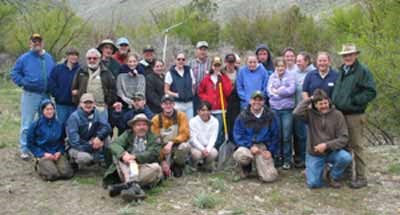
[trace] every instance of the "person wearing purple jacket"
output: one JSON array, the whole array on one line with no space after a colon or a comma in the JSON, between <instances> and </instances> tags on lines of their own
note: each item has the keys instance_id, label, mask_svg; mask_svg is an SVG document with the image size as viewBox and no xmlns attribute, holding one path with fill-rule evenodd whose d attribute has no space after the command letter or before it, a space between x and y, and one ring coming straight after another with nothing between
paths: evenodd
<instances>
[{"instance_id":1,"label":"person wearing purple jacket","mask_svg":"<svg viewBox=\"0 0 400 215\"><path fill-rule=\"evenodd\" d=\"M275 71L270 77L268 82L267 91L269 98L270 105L272 109L276 114L279 119L280 124L281 138L281 143L279 148L282 158L278 160L276 165L278 166L282 165L281 160L283 160L283 169L290 169L292 161L292 145L291 141L293 128L293 116L292 112L295 106L295 98L296 84L294 76L286 70L286 65L284 59L279 57L274 60Z\"/></svg>"},{"instance_id":2,"label":"person wearing purple jacket","mask_svg":"<svg viewBox=\"0 0 400 215\"><path fill-rule=\"evenodd\" d=\"M251 55L247 57L246 65L240 68L237 76L236 85L237 92L240 99L240 106L242 110L246 108L249 104L250 99L253 92L258 91L265 92L265 88L267 85L269 77L267 70L259 63L255 55Z\"/></svg>"}]
</instances>

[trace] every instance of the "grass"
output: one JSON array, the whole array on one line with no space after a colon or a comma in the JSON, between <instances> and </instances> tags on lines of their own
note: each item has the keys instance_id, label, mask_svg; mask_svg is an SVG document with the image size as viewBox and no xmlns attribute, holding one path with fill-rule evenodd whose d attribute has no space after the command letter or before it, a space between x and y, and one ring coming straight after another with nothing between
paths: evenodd
<instances>
[{"instance_id":1,"label":"grass","mask_svg":"<svg viewBox=\"0 0 400 215\"><path fill-rule=\"evenodd\" d=\"M388 172L391 174L398 175L400 175L400 163L391 163L393 164L389 164L388 168Z\"/></svg>"},{"instance_id":2,"label":"grass","mask_svg":"<svg viewBox=\"0 0 400 215\"><path fill-rule=\"evenodd\" d=\"M80 176L76 176L72 179L74 180L73 182L74 184L83 185L97 185L97 181L96 177L89 177L85 176L85 177Z\"/></svg>"},{"instance_id":3,"label":"grass","mask_svg":"<svg viewBox=\"0 0 400 215\"><path fill-rule=\"evenodd\" d=\"M226 191L226 187L225 183L226 183L224 179L219 178L215 177L212 178L208 179L208 183L213 189L214 190L223 191L221 192Z\"/></svg>"},{"instance_id":4,"label":"grass","mask_svg":"<svg viewBox=\"0 0 400 215\"><path fill-rule=\"evenodd\" d=\"M220 201L220 199L213 194L207 193L202 192L202 193L196 195L194 199L194 204L197 208L204 209L211 209L215 208Z\"/></svg>"},{"instance_id":5,"label":"grass","mask_svg":"<svg viewBox=\"0 0 400 215\"><path fill-rule=\"evenodd\" d=\"M13 147L18 145L18 140L20 125L20 98L21 90L14 85L10 82L0 81L0 130L3 132L0 132L0 149L8 147Z\"/></svg>"}]
</instances>

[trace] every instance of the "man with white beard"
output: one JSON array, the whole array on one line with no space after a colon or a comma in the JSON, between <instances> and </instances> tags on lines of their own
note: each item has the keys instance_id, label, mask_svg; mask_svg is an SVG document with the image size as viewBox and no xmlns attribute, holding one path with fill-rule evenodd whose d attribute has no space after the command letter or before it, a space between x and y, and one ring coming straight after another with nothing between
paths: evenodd
<instances>
[{"instance_id":1,"label":"man with white beard","mask_svg":"<svg viewBox=\"0 0 400 215\"><path fill-rule=\"evenodd\" d=\"M86 56L87 66L82 68L77 72L75 76L72 84L72 88L73 102L78 106L80 97L85 93L92 93L96 101L96 108L104 119L108 119L108 109L113 108L117 110L122 108L122 103L117 101L118 97L117 98L116 82L113 74L107 67L100 63L101 59L101 54L97 49L93 48L87 51Z\"/></svg>"}]
</instances>

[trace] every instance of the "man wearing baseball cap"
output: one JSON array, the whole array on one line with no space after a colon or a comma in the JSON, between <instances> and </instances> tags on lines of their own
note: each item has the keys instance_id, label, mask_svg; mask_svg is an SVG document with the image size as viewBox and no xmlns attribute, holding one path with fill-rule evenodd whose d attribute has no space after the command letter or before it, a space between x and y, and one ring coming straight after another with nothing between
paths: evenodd
<instances>
[{"instance_id":1,"label":"man wearing baseball cap","mask_svg":"<svg viewBox=\"0 0 400 215\"><path fill-rule=\"evenodd\" d=\"M52 56L43 49L44 47L43 37L39 33L35 33L30 36L30 50L19 57L16 62L11 72L11 79L15 84L23 89L21 97L21 120L20 137L19 141L20 145L20 157L24 160L29 160L30 156L27 146L27 135L28 129L39 109L41 101L48 98L47 90L48 88L48 78L55 64Z\"/></svg>"},{"instance_id":2,"label":"man wearing baseball cap","mask_svg":"<svg viewBox=\"0 0 400 215\"><path fill-rule=\"evenodd\" d=\"M113 58L117 61L122 65L126 63L127 59L128 56L131 50L130 47L130 43L128 39L124 37L120 37L122 38L117 39L116 45L118 49L118 50L113 56Z\"/></svg>"},{"instance_id":3,"label":"man wearing baseball cap","mask_svg":"<svg viewBox=\"0 0 400 215\"><path fill-rule=\"evenodd\" d=\"M193 100L193 112L196 113L198 106L200 103L200 99L198 95L198 88L201 82L205 76L211 68L211 60L208 56L208 51L209 45L207 41L200 41L196 43L195 58L189 61L189 65L191 68L196 81L194 90L195 94Z\"/></svg>"},{"instance_id":4,"label":"man wearing baseball cap","mask_svg":"<svg viewBox=\"0 0 400 215\"><path fill-rule=\"evenodd\" d=\"M71 115L67 121L66 131L68 139L68 145L69 149L68 151L73 167L77 168L88 165L94 162L101 162L104 158L104 153L105 147L108 143L109 134L111 133L111 128L106 119L100 116L100 114L94 105L96 105L95 100L93 95L89 93L86 93L81 96L78 109L73 113Z\"/></svg>"},{"instance_id":5,"label":"man wearing baseball cap","mask_svg":"<svg viewBox=\"0 0 400 215\"><path fill-rule=\"evenodd\" d=\"M256 91L251 96L250 101L250 105L240 113L235 122L233 134L235 142L238 148L233 155L234 160L236 161L238 166L236 179L246 178L251 173L252 165L255 165L260 180L264 182L272 182L276 180L278 176L278 173L274 165L274 157L276 153L279 142L279 127L277 118L274 114L265 104L264 92Z\"/></svg>"},{"instance_id":6,"label":"man wearing baseball cap","mask_svg":"<svg viewBox=\"0 0 400 215\"><path fill-rule=\"evenodd\" d=\"M128 123L130 129L126 131L120 136L110 145L110 149L114 162L107 170L104 177L104 185L112 185L108 187L110 196L113 197L120 194L124 200L129 201L145 198L145 193L140 188L140 186L153 186L158 184L162 177L162 172L161 167L159 164L160 159L161 143L160 138L150 132L149 128L152 122L147 118L145 114L137 114Z\"/></svg>"},{"instance_id":7,"label":"man wearing baseball cap","mask_svg":"<svg viewBox=\"0 0 400 215\"><path fill-rule=\"evenodd\" d=\"M355 188L359 188L367 186L366 165L367 160L364 153L364 148L363 144L365 136L362 130L365 130L366 120L365 111L368 105L376 96L377 92L374 78L369 69L358 60L358 55L360 52L354 44L344 44L342 50L338 54L342 56L343 62L339 69L339 72L332 95L332 100L338 110L343 111L349 132L349 147L354 155L353 160L353 165L355 165L355 170L349 187Z\"/></svg>"},{"instance_id":8,"label":"man wearing baseball cap","mask_svg":"<svg viewBox=\"0 0 400 215\"><path fill-rule=\"evenodd\" d=\"M151 129L154 134L160 136L163 147L161 153L161 158L162 162L161 165L165 176L170 176L172 171L172 175L176 177L181 177L185 166L186 159L188 158L191 148L188 142L190 137L190 132L188 119L185 113L177 110L174 108L175 104L173 97L169 95L165 95L161 101L162 112L153 117L152 121L152 125Z\"/></svg>"},{"instance_id":9,"label":"man wearing baseball cap","mask_svg":"<svg viewBox=\"0 0 400 215\"><path fill-rule=\"evenodd\" d=\"M155 61L155 51L154 47L150 45L146 45L143 49L143 58L139 63L138 67L137 68L138 72L146 76L154 71L153 70L153 69Z\"/></svg>"}]
</instances>

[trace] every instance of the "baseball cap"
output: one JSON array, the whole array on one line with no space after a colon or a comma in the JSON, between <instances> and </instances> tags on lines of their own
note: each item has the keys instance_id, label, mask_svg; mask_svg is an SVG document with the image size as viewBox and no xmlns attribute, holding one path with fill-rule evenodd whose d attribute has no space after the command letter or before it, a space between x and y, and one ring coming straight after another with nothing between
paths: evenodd
<instances>
[{"instance_id":1,"label":"baseball cap","mask_svg":"<svg viewBox=\"0 0 400 215\"><path fill-rule=\"evenodd\" d=\"M199 41L198 43L197 41L196 48L198 48L204 47L208 48L208 43L205 41Z\"/></svg>"}]
</instances>

